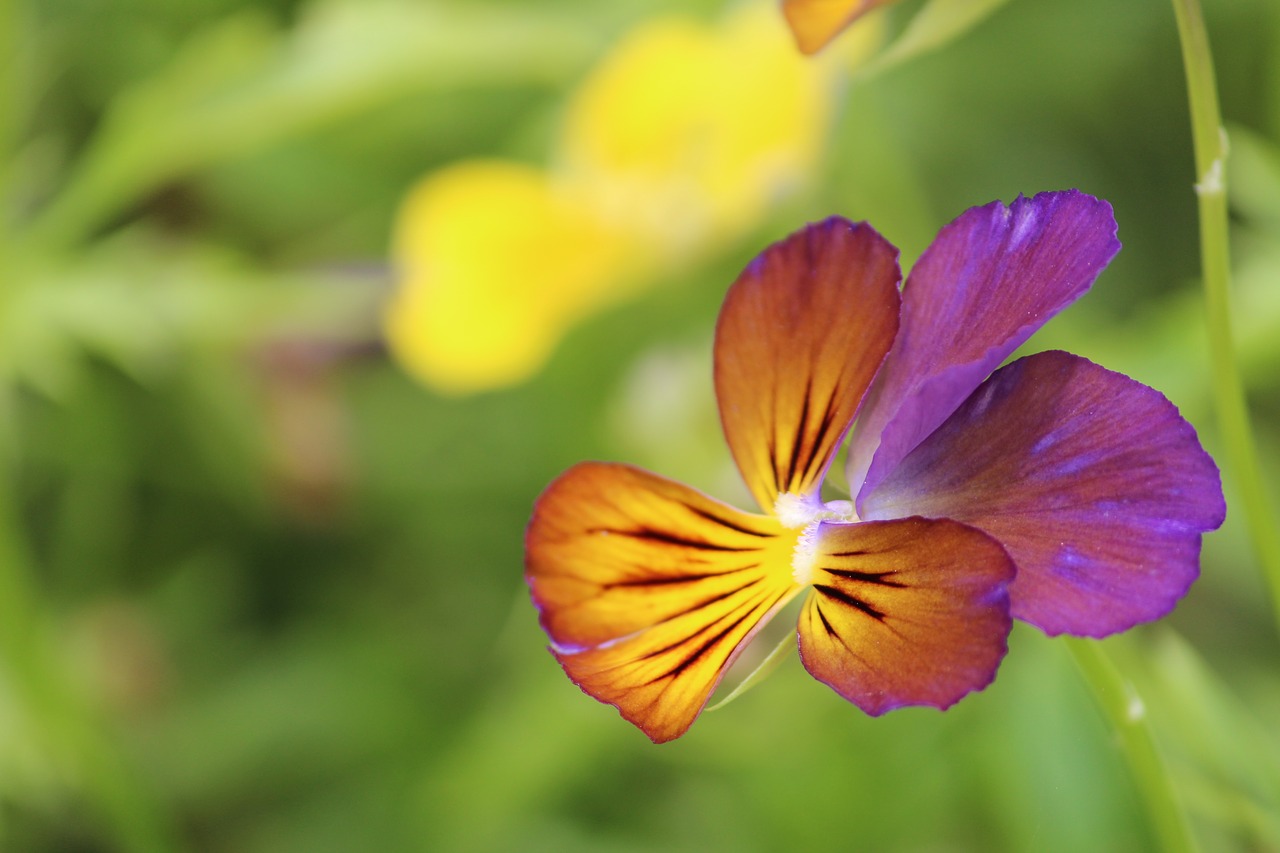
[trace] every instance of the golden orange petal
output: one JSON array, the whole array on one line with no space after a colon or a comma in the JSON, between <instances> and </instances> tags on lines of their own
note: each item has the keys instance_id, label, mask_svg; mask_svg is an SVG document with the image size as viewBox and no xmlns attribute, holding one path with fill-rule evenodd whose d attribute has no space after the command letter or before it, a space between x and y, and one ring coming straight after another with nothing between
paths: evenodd
<instances>
[{"instance_id":1,"label":"golden orange petal","mask_svg":"<svg viewBox=\"0 0 1280 853\"><path fill-rule=\"evenodd\" d=\"M818 52L858 18L877 7L895 0L783 0L782 7L784 15L793 32L797 45L801 52L810 55Z\"/></svg>"},{"instance_id":2,"label":"golden orange petal","mask_svg":"<svg viewBox=\"0 0 1280 853\"><path fill-rule=\"evenodd\" d=\"M835 217L806 227L762 252L742 273L727 294L717 327L715 345L715 382L723 429L740 472L762 508L772 512L779 494L814 495L897 331L899 306L897 250L869 226Z\"/></svg>"},{"instance_id":3,"label":"golden orange petal","mask_svg":"<svg viewBox=\"0 0 1280 853\"><path fill-rule=\"evenodd\" d=\"M801 659L810 673L873 716L908 704L946 708L970 692L982 689L991 681L1004 654L1011 624L1007 586L1014 576L1014 565L999 543L977 530L949 520L926 520L919 517L894 521L820 525L816 535L817 551L812 581L814 586L799 621Z\"/></svg>"},{"instance_id":4,"label":"golden orange petal","mask_svg":"<svg viewBox=\"0 0 1280 853\"><path fill-rule=\"evenodd\" d=\"M692 605L690 609L623 642L572 653L554 651L565 671L587 694L617 707L622 716L643 730L654 742L666 742L683 734L695 720L735 656L776 610L786 603L801 587L771 586L758 575L735 590Z\"/></svg>"},{"instance_id":5,"label":"golden orange petal","mask_svg":"<svg viewBox=\"0 0 1280 853\"><path fill-rule=\"evenodd\" d=\"M659 743L681 735L695 719L733 657L770 615L800 589L792 577L790 561L795 539L770 518L742 513L683 485L626 465L585 463L571 469L550 485L537 503L526 537L526 579L555 654L569 676L591 696L617 707L622 715Z\"/></svg>"}]
</instances>

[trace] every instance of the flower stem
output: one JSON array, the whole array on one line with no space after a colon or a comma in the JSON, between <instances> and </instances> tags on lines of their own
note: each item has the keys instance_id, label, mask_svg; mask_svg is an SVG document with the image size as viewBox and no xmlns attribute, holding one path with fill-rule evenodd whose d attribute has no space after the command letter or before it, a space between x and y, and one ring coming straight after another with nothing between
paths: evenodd
<instances>
[{"instance_id":1,"label":"flower stem","mask_svg":"<svg viewBox=\"0 0 1280 853\"><path fill-rule=\"evenodd\" d=\"M0 679L21 714L20 732L30 732L51 767L70 772L72 783L89 803L93 817L115 850L125 853L170 853L182 849L177 833L153 793L139 777L82 686L73 675L61 650L54 620L49 613L34 576L33 561L22 525L15 487L16 449L12 388L0 382ZM4 265L0 262L0 281L4 281Z\"/></svg>"},{"instance_id":2,"label":"flower stem","mask_svg":"<svg viewBox=\"0 0 1280 853\"><path fill-rule=\"evenodd\" d=\"M1275 615L1280 621L1280 528L1275 527L1260 466L1245 393L1234 350L1230 314L1230 267L1226 178L1227 138L1221 122L1212 57L1199 0L1173 0L1187 80L1197 176L1202 267L1214 394L1228 473L1234 481L1252 543L1270 588Z\"/></svg>"},{"instance_id":3,"label":"flower stem","mask_svg":"<svg viewBox=\"0 0 1280 853\"><path fill-rule=\"evenodd\" d=\"M1125 679L1099 642L1095 640L1069 637L1065 642L1123 750L1135 782L1144 801L1161 849L1169 853L1195 853L1199 848L1156 745L1143 702L1133 685Z\"/></svg>"}]
</instances>

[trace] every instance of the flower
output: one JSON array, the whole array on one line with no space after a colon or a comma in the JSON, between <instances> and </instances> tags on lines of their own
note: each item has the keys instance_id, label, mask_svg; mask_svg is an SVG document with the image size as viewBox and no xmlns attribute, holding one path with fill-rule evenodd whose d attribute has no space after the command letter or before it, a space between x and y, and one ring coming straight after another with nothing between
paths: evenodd
<instances>
[{"instance_id":1,"label":"flower","mask_svg":"<svg viewBox=\"0 0 1280 853\"><path fill-rule=\"evenodd\" d=\"M537 500L526 536L526 579L553 653L572 681L662 743L686 732L733 659L773 613L807 588L798 626L799 656L810 673L872 716L905 705L947 707L993 680L1014 617L1050 633L1105 636L1168 613L1197 577L1201 533L1219 527L1226 512L1217 469L1175 407L1156 391L1066 352L1041 352L995 369L1042 324L1085 292L1120 247L1109 204L1074 190L972 208L943 229L914 267L900 295L897 251L867 224L832 218L801 230L758 255L728 291L715 331L714 378L722 424L734 461L764 514L743 512L680 484L628 465L588 462L564 472ZM848 468L853 500L822 501L819 487L852 423Z\"/></svg>"},{"instance_id":2,"label":"flower","mask_svg":"<svg viewBox=\"0 0 1280 853\"><path fill-rule=\"evenodd\" d=\"M814 64L798 56L767 5L748 5L713 25L682 17L654 18L625 36L587 76L569 100L550 163L544 167L487 159L464 160L432 173L409 191L398 215L392 249L397 282L383 324L391 351L408 372L439 391L464 394L511 386L541 370L566 332L584 318L633 296L666 269L689 263L754 229L774 204L806 185L823 153L843 69L870 50L874 32L842 54Z\"/></svg>"},{"instance_id":3,"label":"flower","mask_svg":"<svg viewBox=\"0 0 1280 853\"><path fill-rule=\"evenodd\" d=\"M890 3L895 0L782 0L783 13L792 31L799 49L806 54L815 54L859 18L878 7Z\"/></svg>"}]
</instances>

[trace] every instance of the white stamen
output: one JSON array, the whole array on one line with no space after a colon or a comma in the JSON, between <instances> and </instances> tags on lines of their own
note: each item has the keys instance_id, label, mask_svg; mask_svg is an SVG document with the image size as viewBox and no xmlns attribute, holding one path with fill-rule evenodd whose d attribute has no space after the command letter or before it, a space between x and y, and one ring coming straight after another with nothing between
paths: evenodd
<instances>
[{"instance_id":1,"label":"white stamen","mask_svg":"<svg viewBox=\"0 0 1280 853\"><path fill-rule=\"evenodd\" d=\"M775 503L774 513L785 528L792 529L805 527L821 514L823 507L813 496L798 495L788 492L779 495Z\"/></svg>"},{"instance_id":2,"label":"white stamen","mask_svg":"<svg viewBox=\"0 0 1280 853\"><path fill-rule=\"evenodd\" d=\"M849 500L835 500L827 502L823 505L823 511L821 518L846 522L858 521L855 511L853 502Z\"/></svg>"},{"instance_id":3,"label":"white stamen","mask_svg":"<svg viewBox=\"0 0 1280 853\"><path fill-rule=\"evenodd\" d=\"M821 521L849 522L858 520L852 501L840 500L822 503L814 495L806 496L783 492L775 502L774 513L784 527L792 530L803 528L797 539L792 558L793 577L801 586L812 583L818 553L817 532Z\"/></svg>"},{"instance_id":4,"label":"white stamen","mask_svg":"<svg viewBox=\"0 0 1280 853\"><path fill-rule=\"evenodd\" d=\"M816 534L820 521L814 521L807 526L797 539L792 559L793 577L797 584L806 585L812 583L814 570L817 559Z\"/></svg>"}]
</instances>

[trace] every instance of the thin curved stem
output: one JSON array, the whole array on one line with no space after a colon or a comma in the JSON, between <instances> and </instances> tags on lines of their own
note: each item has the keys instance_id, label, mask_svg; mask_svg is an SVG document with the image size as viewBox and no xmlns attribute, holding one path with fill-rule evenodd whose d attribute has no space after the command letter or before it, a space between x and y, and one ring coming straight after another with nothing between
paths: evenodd
<instances>
[{"instance_id":1,"label":"thin curved stem","mask_svg":"<svg viewBox=\"0 0 1280 853\"><path fill-rule=\"evenodd\" d=\"M1114 733L1126 759L1162 849L1168 853L1196 853L1199 849L1183 807L1174 789L1154 739L1143 701L1131 683L1127 681L1098 641L1071 637L1064 640Z\"/></svg>"},{"instance_id":2,"label":"thin curved stem","mask_svg":"<svg viewBox=\"0 0 1280 853\"><path fill-rule=\"evenodd\" d=\"M1274 612L1280 625L1280 531L1270 507L1249 415L1246 394L1236 360L1230 316L1230 261L1226 184L1227 138L1221 122L1212 56L1199 0L1173 0L1187 80L1196 166L1203 278L1215 406L1219 417L1226 467L1235 487L1252 543L1270 588Z\"/></svg>"}]
</instances>

